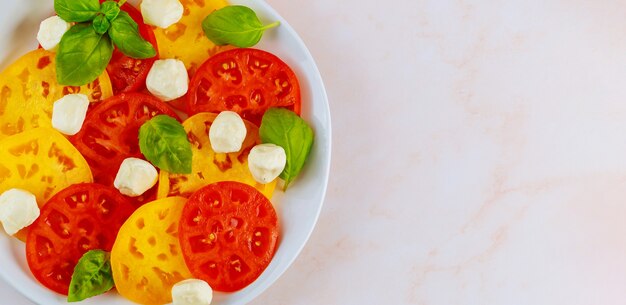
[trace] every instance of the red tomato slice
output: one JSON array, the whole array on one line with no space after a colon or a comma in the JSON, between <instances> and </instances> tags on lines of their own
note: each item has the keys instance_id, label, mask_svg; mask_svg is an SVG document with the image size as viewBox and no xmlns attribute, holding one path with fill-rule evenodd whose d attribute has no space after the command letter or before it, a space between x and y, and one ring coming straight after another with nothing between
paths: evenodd
<instances>
[{"instance_id":1,"label":"red tomato slice","mask_svg":"<svg viewBox=\"0 0 626 305\"><path fill-rule=\"evenodd\" d=\"M70 282L75 266L84 253L90 250L99 249L110 251L113 245L120 227L135 209L132 203L113 188L90 183L72 185L53 196L43 207L39 218L31 225L26 244L26 252L29 268L38 281L48 288L59 293L67 295Z\"/></svg>"},{"instance_id":2,"label":"red tomato slice","mask_svg":"<svg viewBox=\"0 0 626 305\"><path fill-rule=\"evenodd\" d=\"M211 184L199 190L190 197L183 211L179 227L179 239L185 261L194 276L207 282L216 291L230 292L240 290L256 280L269 264L274 255L279 235L279 226L276 212L270 201L256 189L248 185L237 182L228 181Z\"/></svg>"},{"instance_id":3,"label":"red tomato slice","mask_svg":"<svg viewBox=\"0 0 626 305\"><path fill-rule=\"evenodd\" d=\"M145 87L145 82L147 75L153 64L159 58L158 51L158 47L155 35L152 28L144 23L141 13L129 3L126 3L120 8L129 14L138 25L139 30L142 37L151 43L157 51L157 55L149 59L136 59L126 56L116 48L113 54L112 58L107 67L107 71L110 77L114 94L139 91ZM100 0L101 3L107 0Z\"/></svg>"},{"instance_id":4,"label":"red tomato slice","mask_svg":"<svg viewBox=\"0 0 626 305\"><path fill-rule=\"evenodd\" d=\"M264 51L255 49L235 49L219 53L209 58L198 70L190 82L190 89L188 93L187 108L189 116L201 112L219 112L228 110L237 112L244 118L260 126L261 119L266 110L271 107L283 107L300 114L301 108L301 94L298 80L294 72L284 62L274 55Z\"/></svg>"},{"instance_id":5,"label":"red tomato slice","mask_svg":"<svg viewBox=\"0 0 626 305\"><path fill-rule=\"evenodd\" d=\"M141 93L125 93L110 98L100 103L88 112L85 122L79 133L69 139L86 159L92 170L94 181L108 186L112 185L118 170L123 160L130 157L145 159L139 150L138 137L139 129L141 125L156 115L165 114L173 117L180 121L178 117L165 103L150 95ZM135 200L141 202L148 202L156 197L156 186Z\"/></svg>"}]
</instances>

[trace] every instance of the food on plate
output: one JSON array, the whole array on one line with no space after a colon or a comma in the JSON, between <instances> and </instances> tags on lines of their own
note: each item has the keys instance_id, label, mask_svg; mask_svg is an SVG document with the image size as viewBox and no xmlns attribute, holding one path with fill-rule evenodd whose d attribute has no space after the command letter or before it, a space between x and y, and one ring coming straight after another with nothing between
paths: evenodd
<instances>
[{"instance_id":1,"label":"food on plate","mask_svg":"<svg viewBox=\"0 0 626 305\"><path fill-rule=\"evenodd\" d=\"M30 225L39 217L40 213L36 198L32 193L24 190L13 188L15 189L10 189L0 194L0 221L6 233L10 235L13 235L22 229Z\"/></svg>"},{"instance_id":2,"label":"food on plate","mask_svg":"<svg viewBox=\"0 0 626 305\"><path fill-rule=\"evenodd\" d=\"M156 168L148 162L144 160L136 158L126 158L121 164L114 181L114 185L121 193L130 197L135 197L140 196L153 187L156 183L158 179L158 173Z\"/></svg>"},{"instance_id":3,"label":"food on plate","mask_svg":"<svg viewBox=\"0 0 626 305\"><path fill-rule=\"evenodd\" d=\"M245 123L237 113L230 111L222 111L216 117L210 127L209 132L209 136L211 147L216 153L234 153L241 150L242 144L246 137L247 131Z\"/></svg>"},{"instance_id":4,"label":"food on plate","mask_svg":"<svg viewBox=\"0 0 626 305\"><path fill-rule=\"evenodd\" d=\"M223 154L215 153L211 147L211 143L208 134L211 126L217 115L212 113L199 113L189 118L182 123L191 144L192 150L192 169L191 174L175 174L164 171L160 172L158 191L158 197L178 196L189 197L197 190L209 184L220 181L237 181L252 185L260 191L267 197L271 198L275 187L276 181L266 184L260 184L256 182L249 171L247 164L247 159L250 149L256 145L261 143L258 134L258 128L251 123L244 121L247 131L246 138L243 142L241 150L235 153Z\"/></svg>"},{"instance_id":5,"label":"food on plate","mask_svg":"<svg viewBox=\"0 0 626 305\"><path fill-rule=\"evenodd\" d=\"M37 39L42 48L46 50L52 51L56 51L57 47L60 42L62 37L71 27L71 23L65 21L57 16L53 16L48 18L41 22L39 30L37 35Z\"/></svg>"},{"instance_id":6,"label":"food on plate","mask_svg":"<svg viewBox=\"0 0 626 305\"><path fill-rule=\"evenodd\" d=\"M176 284L172 287L172 293L173 305L207 305L211 303L213 296L213 292L211 287L204 281L196 279L188 279L180 282Z\"/></svg>"},{"instance_id":7,"label":"food on plate","mask_svg":"<svg viewBox=\"0 0 626 305\"><path fill-rule=\"evenodd\" d=\"M177 0L143 0L141 3L141 11L145 23L166 29L173 24L179 22L183 15L184 9L183 5Z\"/></svg>"},{"instance_id":8,"label":"food on plate","mask_svg":"<svg viewBox=\"0 0 626 305\"><path fill-rule=\"evenodd\" d=\"M89 104L88 97L83 94L68 94L53 103L52 122L52 127L64 134L69 135L75 135L81 128L84 122Z\"/></svg>"},{"instance_id":9,"label":"food on plate","mask_svg":"<svg viewBox=\"0 0 626 305\"><path fill-rule=\"evenodd\" d=\"M289 66L273 54L257 49L235 49L223 52L209 58L198 70L191 80L187 103L187 109L190 115L202 112L210 112L233 111L238 113L242 118L250 121L258 126L265 111L271 107L284 107L300 115L301 105L301 99L299 83L296 76Z\"/></svg>"},{"instance_id":10,"label":"food on plate","mask_svg":"<svg viewBox=\"0 0 626 305\"><path fill-rule=\"evenodd\" d=\"M121 228L111 252L111 263L114 281L118 292L131 301L142 304L163 304L171 302L171 288L180 281L191 278L191 274L183 258L178 238L179 230L179 223L183 209L187 200L181 197L170 197L148 203L136 210Z\"/></svg>"},{"instance_id":11,"label":"food on plate","mask_svg":"<svg viewBox=\"0 0 626 305\"><path fill-rule=\"evenodd\" d=\"M89 250L98 249L110 252L115 240L118 230L135 209L133 203L118 192L114 188L92 183L72 185L58 193L42 206L40 217L31 225L26 244L26 254L29 268L38 281L48 288L61 294L67 295L74 268L81 257Z\"/></svg>"},{"instance_id":12,"label":"food on plate","mask_svg":"<svg viewBox=\"0 0 626 305\"><path fill-rule=\"evenodd\" d=\"M217 46L205 37L201 25L204 18L209 14L215 10L224 7L228 4L226 0L181 0L184 10L182 18L176 23L164 29L155 27L154 32L158 43L160 56L163 58L175 58L184 62L191 78L194 75L196 70L206 59L215 54L229 48Z\"/></svg>"},{"instance_id":13,"label":"food on plate","mask_svg":"<svg viewBox=\"0 0 626 305\"><path fill-rule=\"evenodd\" d=\"M204 280L216 291L230 292L239 290L251 283L262 273L269 264L275 252L279 234L279 227L277 215L271 202L261 193L251 186L237 182L225 181L209 185L199 190L191 196L183 211L178 235L184 258L194 277Z\"/></svg>"},{"instance_id":14,"label":"food on plate","mask_svg":"<svg viewBox=\"0 0 626 305\"><path fill-rule=\"evenodd\" d=\"M147 76L146 85L149 92L163 101L170 101L182 97L187 93L189 81L187 71L182 61L175 59L163 59L155 62Z\"/></svg>"},{"instance_id":15,"label":"food on plate","mask_svg":"<svg viewBox=\"0 0 626 305\"><path fill-rule=\"evenodd\" d=\"M192 153L191 144L187 138L185 130L181 123L175 119L166 115L159 115L144 123L139 130L139 147L144 156L156 166L163 170L173 173L186 174L191 173L192 165Z\"/></svg>"},{"instance_id":16,"label":"food on plate","mask_svg":"<svg viewBox=\"0 0 626 305\"><path fill-rule=\"evenodd\" d=\"M153 46L157 53L155 57L143 59L134 58L123 53L118 49L115 49L109 62L106 69L111 79L114 94L139 91L145 88L145 80L153 64L158 58L158 52L159 50L154 32L152 28L144 23L141 13L134 7L128 3L124 3L120 8L127 13L137 24L140 35Z\"/></svg>"},{"instance_id":17,"label":"food on plate","mask_svg":"<svg viewBox=\"0 0 626 305\"><path fill-rule=\"evenodd\" d=\"M35 195L41 208L53 195L65 188L75 184L92 181L92 176L88 164L78 150L62 135L53 129L45 128L36 128L4 139L0 141L0 184L0 193L13 188L26 190Z\"/></svg>"},{"instance_id":18,"label":"food on plate","mask_svg":"<svg viewBox=\"0 0 626 305\"><path fill-rule=\"evenodd\" d=\"M241 48L247 48L256 45L261 39L266 30L280 25L279 21L266 25L261 22L253 10L245 6L234 5L222 8L208 15L203 21L202 25L205 35L213 42L218 45L232 45Z\"/></svg>"},{"instance_id":19,"label":"food on plate","mask_svg":"<svg viewBox=\"0 0 626 305\"><path fill-rule=\"evenodd\" d=\"M214 290L227 293L244 289L262 275L278 248L280 232L279 215L270 201L280 176L286 188L302 170L313 143L313 131L300 116L301 104L299 81L288 64L267 51L247 48L257 44L265 31L280 24L276 22L263 24L251 8L227 5L223 0L142 0L141 12L124 0L53 0L57 15L42 21L37 38L41 47L21 57L0 74L0 222L7 234L26 241L26 259L33 276L48 289L67 296L68 302L81 301L116 288L120 295L139 304L210 305Z\"/></svg>"},{"instance_id":20,"label":"food on plate","mask_svg":"<svg viewBox=\"0 0 626 305\"><path fill-rule=\"evenodd\" d=\"M67 85L80 86L90 82L97 78L107 67L113 55L114 47L126 55L136 59L146 59L153 58L157 55L156 48L141 35L138 23L125 11L120 9L120 4L111 0L100 2L96 0L55 0L55 9L59 17L66 21L76 23L62 36L56 56L57 76L59 83Z\"/></svg>"},{"instance_id":21,"label":"food on plate","mask_svg":"<svg viewBox=\"0 0 626 305\"><path fill-rule=\"evenodd\" d=\"M140 93L124 93L108 99L98 104L88 112L85 122L79 133L69 139L86 159L92 169L95 181L107 185L112 185L120 166L124 159L132 157L137 158L143 158L139 148L138 137L139 129L145 122L158 115L163 114L176 118L177 116L167 105L151 95Z\"/></svg>"},{"instance_id":22,"label":"food on plate","mask_svg":"<svg viewBox=\"0 0 626 305\"><path fill-rule=\"evenodd\" d=\"M265 143L271 143L280 146L285 150L286 156L286 165L280 176L285 182L284 187L285 190L298 175L304 166L312 147L314 139L313 129L304 120L294 113L286 109L278 108L270 108L263 116L262 123L259 131L261 139Z\"/></svg>"},{"instance_id":23,"label":"food on plate","mask_svg":"<svg viewBox=\"0 0 626 305\"><path fill-rule=\"evenodd\" d=\"M110 81L107 74L103 73L94 81L86 85L78 87L60 85L56 79L55 54L42 49L37 49L26 54L13 63L0 74L0 139L31 129L39 127L51 127L51 118L53 103L67 94L80 93L87 95L92 103L100 101L111 96L112 92Z\"/></svg>"},{"instance_id":24,"label":"food on plate","mask_svg":"<svg viewBox=\"0 0 626 305\"><path fill-rule=\"evenodd\" d=\"M81 257L75 266L69 288L68 297L68 302L74 302L81 301L90 297L99 295L108 291L114 287L109 257L109 253L102 250L90 250Z\"/></svg>"},{"instance_id":25,"label":"food on plate","mask_svg":"<svg viewBox=\"0 0 626 305\"><path fill-rule=\"evenodd\" d=\"M271 182L279 176L284 170L286 163L286 154L284 149L277 145L269 143L257 145L252 148L248 157L248 163L250 171L257 182L264 184Z\"/></svg>"}]
</instances>

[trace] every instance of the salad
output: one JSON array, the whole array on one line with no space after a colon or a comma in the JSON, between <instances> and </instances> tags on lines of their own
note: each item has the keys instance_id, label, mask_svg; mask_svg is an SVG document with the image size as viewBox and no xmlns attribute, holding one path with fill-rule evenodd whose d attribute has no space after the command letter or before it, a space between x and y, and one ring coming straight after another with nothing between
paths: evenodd
<instances>
[{"instance_id":1,"label":"salad","mask_svg":"<svg viewBox=\"0 0 626 305\"><path fill-rule=\"evenodd\" d=\"M211 304L213 291L232 293L252 284L270 264L281 239L280 218L271 200L276 191L288 192L307 160L314 138L312 128L300 117L302 100L297 76L287 64L273 54L253 47L280 22L262 23L252 9L218 0L143 0L137 8L123 0L54 0L55 15L42 21L37 38L40 47L22 56L0 73L0 173L0 222L5 232L26 245L25 257L34 278L47 288L76 302L114 290L126 299L141 304Z\"/></svg>"}]
</instances>

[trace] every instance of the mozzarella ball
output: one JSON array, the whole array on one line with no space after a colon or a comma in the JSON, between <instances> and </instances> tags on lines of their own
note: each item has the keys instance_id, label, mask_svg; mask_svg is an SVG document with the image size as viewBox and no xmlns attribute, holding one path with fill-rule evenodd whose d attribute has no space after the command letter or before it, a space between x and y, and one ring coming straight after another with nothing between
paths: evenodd
<instances>
[{"instance_id":1,"label":"mozzarella ball","mask_svg":"<svg viewBox=\"0 0 626 305\"><path fill-rule=\"evenodd\" d=\"M222 111L215 119L211 125L209 132L209 137L211 144L213 150L218 153L231 153L241 151L242 144L246 137L247 131L244 121L237 113L230 111Z\"/></svg>"},{"instance_id":2,"label":"mozzarella ball","mask_svg":"<svg viewBox=\"0 0 626 305\"><path fill-rule=\"evenodd\" d=\"M53 16L46 19L40 23L40 27L37 35L37 39L40 45L46 50L53 51L57 49L63 35L71 28L71 24L65 21L57 16Z\"/></svg>"},{"instance_id":3,"label":"mozzarella ball","mask_svg":"<svg viewBox=\"0 0 626 305\"><path fill-rule=\"evenodd\" d=\"M172 305L208 305L211 303L213 295L212 289L209 284L204 281L196 279L190 279L179 282L172 287L172 297L173 301Z\"/></svg>"},{"instance_id":4,"label":"mozzarella ball","mask_svg":"<svg viewBox=\"0 0 626 305\"><path fill-rule=\"evenodd\" d=\"M248 167L254 178L258 183L266 184L274 180L281 174L285 167L286 163L286 155L285 151L282 147L272 144L259 144L252 148L248 157Z\"/></svg>"},{"instance_id":5,"label":"mozzarella ball","mask_svg":"<svg viewBox=\"0 0 626 305\"><path fill-rule=\"evenodd\" d=\"M83 94L69 94L58 100L53 104L52 123L52 127L64 134L69 135L74 135L80 131L84 122L90 101L87 96Z\"/></svg>"},{"instance_id":6,"label":"mozzarella ball","mask_svg":"<svg viewBox=\"0 0 626 305\"><path fill-rule=\"evenodd\" d=\"M165 59L155 61L147 76L146 83L147 89L155 96L164 101L170 101L183 96L187 93L189 82L188 73L183 62L176 59Z\"/></svg>"},{"instance_id":7,"label":"mozzarella ball","mask_svg":"<svg viewBox=\"0 0 626 305\"><path fill-rule=\"evenodd\" d=\"M114 181L114 186L123 194L132 197L140 196L155 185L158 179L158 173L155 167L150 163L144 160L136 158L127 158L121 164Z\"/></svg>"},{"instance_id":8,"label":"mozzarella ball","mask_svg":"<svg viewBox=\"0 0 626 305\"><path fill-rule=\"evenodd\" d=\"M22 229L32 224L40 215L40 210L37 203L35 195L27 191L19 189L9 189L0 195L0 221L8 235L13 235Z\"/></svg>"},{"instance_id":9,"label":"mozzarella ball","mask_svg":"<svg viewBox=\"0 0 626 305\"><path fill-rule=\"evenodd\" d=\"M164 29L178 22L183 17L184 8L180 1L176 0L143 0L141 4L141 11L145 23L159 27Z\"/></svg>"}]
</instances>

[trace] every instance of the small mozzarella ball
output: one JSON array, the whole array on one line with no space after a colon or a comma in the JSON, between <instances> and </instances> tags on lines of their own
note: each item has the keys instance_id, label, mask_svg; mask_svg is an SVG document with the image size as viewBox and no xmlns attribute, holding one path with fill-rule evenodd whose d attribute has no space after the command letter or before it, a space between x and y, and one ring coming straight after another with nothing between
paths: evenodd
<instances>
[{"instance_id":1,"label":"small mozzarella ball","mask_svg":"<svg viewBox=\"0 0 626 305\"><path fill-rule=\"evenodd\" d=\"M49 50L51 51L56 50L64 34L71 28L71 24L65 21L58 16L54 16L46 19L40 23L40 27L37 35L37 39L39 43L45 50Z\"/></svg>"},{"instance_id":2,"label":"small mozzarella ball","mask_svg":"<svg viewBox=\"0 0 626 305\"><path fill-rule=\"evenodd\" d=\"M0 221L8 235L13 235L22 229L32 224L40 215L40 210L37 203L35 195L27 191L16 189L9 189L0 195Z\"/></svg>"},{"instance_id":3,"label":"small mozzarella ball","mask_svg":"<svg viewBox=\"0 0 626 305\"><path fill-rule=\"evenodd\" d=\"M121 164L114 181L114 186L123 194L132 197L140 196L155 185L158 179L158 173L155 167L147 161L136 158L127 158Z\"/></svg>"},{"instance_id":4,"label":"small mozzarella ball","mask_svg":"<svg viewBox=\"0 0 626 305\"><path fill-rule=\"evenodd\" d=\"M159 27L164 29L178 22L183 17L184 8L179 0L143 0L141 4L141 11L145 23Z\"/></svg>"},{"instance_id":5,"label":"small mozzarella ball","mask_svg":"<svg viewBox=\"0 0 626 305\"><path fill-rule=\"evenodd\" d=\"M155 61L147 76L146 83L147 89L155 96L164 101L170 101L183 96L187 93L189 84L188 73L183 62L176 59L165 59Z\"/></svg>"},{"instance_id":6,"label":"small mozzarella ball","mask_svg":"<svg viewBox=\"0 0 626 305\"><path fill-rule=\"evenodd\" d=\"M196 279L190 279L179 282L172 287L172 297L173 301L172 305L208 305L211 303L213 295L212 289L209 284L204 281Z\"/></svg>"},{"instance_id":7,"label":"small mozzarella ball","mask_svg":"<svg viewBox=\"0 0 626 305\"><path fill-rule=\"evenodd\" d=\"M274 180L281 174L285 167L286 163L286 155L285 151L282 147L272 144L265 144L255 145L250 152L248 158L248 167L254 178L258 183L266 184Z\"/></svg>"},{"instance_id":8,"label":"small mozzarella ball","mask_svg":"<svg viewBox=\"0 0 626 305\"><path fill-rule=\"evenodd\" d=\"M80 131L84 122L90 101L87 96L83 94L69 94L58 100L53 104L52 123L52 127L64 134L69 135L74 135Z\"/></svg>"},{"instance_id":9,"label":"small mozzarella ball","mask_svg":"<svg viewBox=\"0 0 626 305\"><path fill-rule=\"evenodd\" d=\"M211 125L209 132L209 138L213 150L218 153L230 153L237 152L241 149L242 144L246 137L247 130L242 118L237 113L230 111L224 111L217 115L217 116Z\"/></svg>"}]
</instances>

